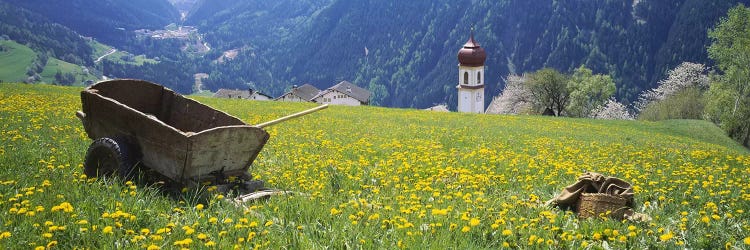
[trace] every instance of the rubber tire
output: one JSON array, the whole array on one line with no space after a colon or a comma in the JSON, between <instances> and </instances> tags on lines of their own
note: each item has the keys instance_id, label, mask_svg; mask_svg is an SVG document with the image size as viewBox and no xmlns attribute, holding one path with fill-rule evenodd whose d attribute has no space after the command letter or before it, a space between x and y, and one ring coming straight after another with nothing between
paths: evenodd
<instances>
[{"instance_id":1,"label":"rubber tire","mask_svg":"<svg viewBox=\"0 0 750 250\"><path fill-rule=\"evenodd\" d=\"M123 179L129 179L133 173L135 163L131 149L124 140L104 137L94 140L89 147L86 154L84 164L84 173L89 177L110 177L116 174Z\"/></svg>"}]
</instances>

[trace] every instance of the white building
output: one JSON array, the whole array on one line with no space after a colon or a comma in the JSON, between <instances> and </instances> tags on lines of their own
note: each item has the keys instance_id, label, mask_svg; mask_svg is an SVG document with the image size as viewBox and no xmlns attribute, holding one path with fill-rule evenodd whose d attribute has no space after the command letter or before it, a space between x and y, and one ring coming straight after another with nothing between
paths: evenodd
<instances>
[{"instance_id":1,"label":"white building","mask_svg":"<svg viewBox=\"0 0 750 250\"><path fill-rule=\"evenodd\" d=\"M486 55L484 50L474 38L472 29L470 38L458 52L459 70L459 84L457 85L458 93L458 103L457 108L459 112L484 113L484 63Z\"/></svg>"},{"instance_id":2,"label":"white building","mask_svg":"<svg viewBox=\"0 0 750 250\"><path fill-rule=\"evenodd\" d=\"M314 102L322 104L343 105L355 106L364 105L368 105L371 92L365 89L359 87L347 81L342 81L340 83L322 91L312 99Z\"/></svg>"}]
</instances>

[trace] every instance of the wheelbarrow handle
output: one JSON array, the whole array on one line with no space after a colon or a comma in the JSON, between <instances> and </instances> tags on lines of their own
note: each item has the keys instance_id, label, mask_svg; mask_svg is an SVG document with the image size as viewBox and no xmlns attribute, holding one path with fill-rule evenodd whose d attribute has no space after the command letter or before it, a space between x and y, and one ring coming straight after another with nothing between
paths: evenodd
<instances>
[{"instance_id":1,"label":"wheelbarrow handle","mask_svg":"<svg viewBox=\"0 0 750 250\"><path fill-rule=\"evenodd\" d=\"M262 123L255 125L255 127L263 128L269 126L295 118L324 109L328 107L328 103L320 106L300 112L286 116L270 121Z\"/></svg>"}]
</instances>

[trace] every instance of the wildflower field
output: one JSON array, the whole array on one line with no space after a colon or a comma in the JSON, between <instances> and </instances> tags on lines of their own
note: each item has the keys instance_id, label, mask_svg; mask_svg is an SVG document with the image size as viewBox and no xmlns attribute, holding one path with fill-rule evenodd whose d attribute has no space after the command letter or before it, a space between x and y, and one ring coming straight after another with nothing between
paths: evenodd
<instances>
[{"instance_id":1,"label":"wildflower field","mask_svg":"<svg viewBox=\"0 0 750 250\"><path fill-rule=\"evenodd\" d=\"M279 196L238 207L217 193L205 200L187 194L176 199L155 188L116 180L90 179L83 175L82 161L90 141L74 114L80 107L79 89L44 85L0 84L0 249L95 249L262 248L277 249L362 248L366 249L585 248L713 248L750 249L750 154L709 123L698 121L667 121L663 122L611 121L524 116L479 115L368 107L334 107L268 128L271 138L251 168L254 177L265 181L268 187L300 192L308 195ZM571 213L542 205L587 170L621 178L635 185L635 210L650 215L654 220L640 223L602 219L579 220ZM312 107L314 104L261 102L193 97L199 101L255 124Z\"/></svg>"}]
</instances>

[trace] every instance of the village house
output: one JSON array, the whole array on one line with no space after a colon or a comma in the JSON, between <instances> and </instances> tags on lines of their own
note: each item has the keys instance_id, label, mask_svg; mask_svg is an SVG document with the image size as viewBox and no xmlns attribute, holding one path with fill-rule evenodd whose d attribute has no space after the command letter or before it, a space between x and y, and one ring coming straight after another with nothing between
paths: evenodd
<instances>
[{"instance_id":1,"label":"village house","mask_svg":"<svg viewBox=\"0 0 750 250\"><path fill-rule=\"evenodd\" d=\"M241 90L233 89L235 90L227 89L219 89L214 95L213 97L219 98L242 99L255 100L259 100L263 101L272 99L272 97L255 90L251 89L247 90Z\"/></svg>"},{"instance_id":2,"label":"village house","mask_svg":"<svg viewBox=\"0 0 750 250\"><path fill-rule=\"evenodd\" d=\"M321 91L317 88L309 84L305 84L299 87L294 85L290 91L273 100L277 101L298 102L312 102L314 97Z\"/></svg>"},{"instance_id":3,"label":"village house","mask_svg":"<svg viewBox=\"0 0 750 250\"><path fill-rule=\"evenodd\" d=\"M347 81L343 81L323 91L322 91L312 98L314 102L322 104L345 105L353 106L368 105L371 92L365 89L359 87Z\"/></svg>"}]
</instances>

